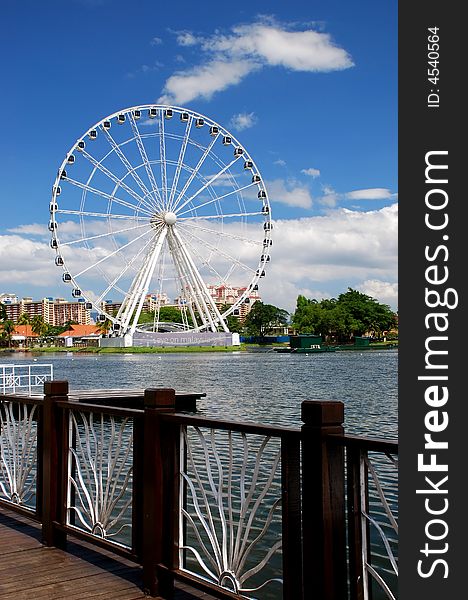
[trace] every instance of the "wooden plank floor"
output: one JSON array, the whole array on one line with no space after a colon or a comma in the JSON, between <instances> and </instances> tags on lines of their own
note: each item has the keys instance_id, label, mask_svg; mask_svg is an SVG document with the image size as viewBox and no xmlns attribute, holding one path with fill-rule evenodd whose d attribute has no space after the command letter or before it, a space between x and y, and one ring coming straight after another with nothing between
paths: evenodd
<instances>
[{"instance_id":1,"label":"wooden plank floor","mask_svg":"<svg viewBox=\"0 0 468 600\"><path fill-rule=\"evenodd\" d=\"M94 598L100 599L133 600L148 598L141 590L141 569L130 561L84 543L69 541L66 551L41 545L41 531L37 524L2 508L0 512L0 600L56 600L60 599L75 600ZM175 595L175 600L194 600L200 598L211 600L212 597L206 594L190 590L185 586L179 586Z\"/></svg>"}]
</instances>

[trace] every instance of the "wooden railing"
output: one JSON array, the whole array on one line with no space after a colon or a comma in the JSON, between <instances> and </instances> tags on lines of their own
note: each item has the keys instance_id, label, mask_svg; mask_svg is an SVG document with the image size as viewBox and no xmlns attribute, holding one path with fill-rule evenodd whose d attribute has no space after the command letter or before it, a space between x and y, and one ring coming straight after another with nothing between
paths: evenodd
<instances>
[{"instance_id":1,"label":"wooden railing","mask_svg":"<svg viewBox=\"0 0 468 600\"><path fill-rule=\"evenodd\" d=\"M44 545L64 547L69 535L121 554L142 566L142 586L149 595L172 598L176 581L182 581L220 598L267 598L335 600L372 598L372 579L381 590L395 598L394 583L384 581L396 563L395 537L384 535L396 525L394 500L386 501L386 487L379 482L386 472L376 455L393 457L398 451L395 443L344 435L343 428L344 411L342 402L302 402L302 429L210 419L193 412L180 412L180 401L194 403L190 394L183 399L172 389L147 389L140 397L109 394L112 407L106 404L105 394L68 394L68 382L52 381L44 384L44 398L0 395L0 504L41 522ZM381 561L386 551L391 569ZM374 510L375 502L381 502L382 510Z\"/></svg>"}]
</instances>

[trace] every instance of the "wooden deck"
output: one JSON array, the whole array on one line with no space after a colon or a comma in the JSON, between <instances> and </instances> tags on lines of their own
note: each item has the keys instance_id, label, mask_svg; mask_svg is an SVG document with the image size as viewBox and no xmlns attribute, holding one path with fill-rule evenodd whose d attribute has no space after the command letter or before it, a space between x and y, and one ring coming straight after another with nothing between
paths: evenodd
<instances>
[{"instance_id":1,"label":"wooden deck","mask_svg":"<svg viewBox=\"0 0 468 600\"><path fill-rule=\"evenodd\" d=\"M85 543L69 541L66 551L41 545L41 528L33 522L8 510L0 509L0 600L56 600L61 599L78 600L91 598L125 600L135 600L147 598L141 589L141 569L132 562ZM193 600L198 599L211 600L212 596L179 585L173 600Z\"/></svg>"}]
</instances>

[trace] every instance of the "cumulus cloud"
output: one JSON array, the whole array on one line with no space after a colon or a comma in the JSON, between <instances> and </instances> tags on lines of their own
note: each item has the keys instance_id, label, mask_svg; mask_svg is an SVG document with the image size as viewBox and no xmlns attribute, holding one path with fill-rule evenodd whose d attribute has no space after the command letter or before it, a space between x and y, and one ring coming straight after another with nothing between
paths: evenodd
<instances>
[{"instance_id":1,"label":"cumulus cloud","mask_svg":"<svg viewBox=\"0 0 468 600\"><path fill-rule=\"evenodd\" d=\"M316 178L320 176L320 170L319 170L315 168L308 168L306 169L302 169L301 172L302 173L309 176L313 178Z\"/></svg>"},{"instance_id":2,"label":"cumulus cloud","mask_svg":"<svg viewBox=\"0 0 468 600\"><path fill-rule=\"evenodd\" d=\"M358 201L362 200L366 201L373 200L394 200L398 195L393 193L387 188L371 188L355 190L350 192L342 193L337 193L331 186L325 185L322 188L323 195L318 200L319 204L331 208L335 208L339 200L349 200ZM305 169L301 172L305 173Z\"/></svg>"},{"instance_id":3,"label":"cumulus cloud","mask_svg":"<svg viewBox=\"0 0 468 600\"><path fill-rule=\"evenodd\" d=\"M373 279L364 281L360 285L356 286L358 290L372 297L377 298L383 303L395 307L398 305L398 284L395 282L391 282Z\"/></svg>"},{"instance_id":4,"label":"cumulus cloud","mask_svg":"<svg viewBox=\"0 0 468 600\"><path fill-rule=\"evenodd\" d=\"M322 190L323 194L318 201L320 204L329 208L333 208L336 207L338 201L340 196L335 191L332 187L328 186L323 186Z\"/></svg>"},{"instance_id":5,"label":"cumulus cloud","mask_svg":"<svg viewBox=\"0 0 468 600\"><path fill-rule=\"evenodd\" d=\"M349 192L344 195L346 199L353 200L382 200L391 199L395 197L389 189L383 188L371 188L365 189L356 190Z\"/></svg>"},{"instance_id":6,"label":"cumulus cloud","mask_svg":"<svg viewBox=\"0 0 468 600\"><path fill-rule=\"evenodd\" d=\"M353 66L353 61L347 52L335 44L329 34L310 29L299 31L288 26L276 23L270 18L261 22L233 27L228 35L223 35L218 32L212 36L203 38L186 31L177 33L177 42L184 47L198 46L206 61L195 68L174 73L165 83L159 102L185 103L199 97L209 100L214 93L241 82L245 77L254 71L264 67L282 67L293 71L318 72L327 72L346 69Z\"/></svg>"},{"instance_id":7,"label":"cumulus cloud","mask_svg":"<svg viewBox=\"0 0 468 600\"><path fill-rule=\"evenodd\" d=\"M277 179L275 180L266 182L266 186L268 190L270 198L273 202L277 202L300 208L310 208L314 204L308 188L299 184L293 180L289 181L285 181L281 179Z\"/></svg>"},{"instance_id":8,"label":"cumulus cloud","mask_svg":"<svg viewBox=\"0 0 468 600\"><path fill-rule=\"evenodd\" d=\"M184 32L179 32L177 35L177 43L182 46L192 46L198 44L201 40L191 33L192 32L186 31L182 31Z\"/></svg>"},{"instance_id":9,"label":"cumulus cloud","mask_svg":"<svg viewBox=\"0 0 468 600\"><path fill-rule=\"evenodd\" d=\"M48 230L46 225L34 223L35 224L20 225L17 227L11 228L7 230L10 233L15 233L36 236L46 236L50 237Z\"/></svg>"},{"instance_id":10,"label":"cumulus cloud","mask_svg":"<svg viewBox=\"0 0 468 600\"><path fill-rule=\"evenodd\" d=\"M158 102L164 104L170 104L174 103L181 104L187 103L198 97L209 100L215 92L221 91L232 85L239 83L242 79L256 67L247 61L231 61L223 59L219 59L211 61L204 65L185 71L180 71L171 76L166 82L164 88L164 94L159 98Z\"/></svg>"},{"instance_id":11,"label":"cumulus cloud","mask_svg":"<svg viewBox=\"0 0 468 600\"><path fill-rule=\"evenodd\" d=\"M259 280L260 293L264 301L293 312L298 294L317 299L336 297L352 286L397 310L397 231L398 207L395 203L379 210L357 211L346 209L330 210L326 215L275 221L272 234L271 260L268 264L266 277ZM41 297L45 295L69 295L69 289L61 281L61 270L54 266L54 253L45 241L35 241L17 234L0 235L0 288L22 295ZM192 248L197 239L207 239L211 245L206 245L202 258L211 261L212 269L202 269L202 275L210 283L216 283L216 270L223 275L221 260L226 253L247 264L252 264L252 259L257 260L262 250L263 231L255 224L243 225L235 221L223 224L223 237L216 236L215 223L198 221L189 234L187 228L184 234L188 247ZM109 255L109 247L104 246L101 238L95 242L93 252L69 246L64 248L64 257L75 273ZM101 262L103 272L94 268L83 282L82 289L98 294L106 287L102 272L111 280L122 272L125 264L120 256ZM246 270L235 269L227 275L233 285L246 285ZM136 273L131 269L127 272L128 278L119 280L119 284L124 290ZM244 237L251 237L256 241L246 243ZM146 238L142 238L139 248L143 248Z\"/></svg>"},{"instance_id":12,"label":"cumulus cloud","mask_svg":"<svg viewBox=\"0 0 468 600\"><path fill-rule=\"evenodd\" d=\"M397 272L397 226L398 212L397 203L379 210L362 212L345 209L335 210L324 216L317 216L300 219L274 221L272 257L266 277L260 281L260 293L264 301L281 306L290 311L294 310L297 295L302 293L308 297L319 299L337 296L349 287L357 288L396 310Z\"/></svg>"},{"instance_id":13,"label":"cumulus cloud","mask_svg":"<svg viewBox=\"0 0 468 600\"><path fill-rule=\"evenodd\" d=\"M230 121L230 126L237 131L241 131L249 128L253 126L257 123L257 116L252 112L250 113L240 113L233 115Z\"/></svg>"}]
</instances>

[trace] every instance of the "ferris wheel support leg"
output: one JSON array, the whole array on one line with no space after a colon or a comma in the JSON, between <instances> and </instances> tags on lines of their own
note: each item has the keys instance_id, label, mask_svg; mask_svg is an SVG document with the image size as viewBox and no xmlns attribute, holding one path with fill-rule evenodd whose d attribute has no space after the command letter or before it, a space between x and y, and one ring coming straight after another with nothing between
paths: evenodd
<instances>
[{"instance_id":1,"label":"ferris wheel support leg","mask_svg":"<svg viewBox=\"0 0 468 600\"><path fill-rule=\"evenodd\" d=\"M193 267L193 261L191 261L189 256L180 242L180 238L174 236L177 240L178 246L185 271L191 279L194 292L194 300L204 323L204 328L210 328L213 333L217 331L216 326L211 313L206 302L204 293L203 292L203 283L200 287L200 281L197 277L197 272Z\"/></svg>"},{"instance_id":2,"label":"ferris wheel support leg","mask_svg":"<svg viewBox=\"0 0 468 600\"><path fill-rule=\"evenodd\" d=\"M184 257L180 255L180 249L174 239L174 235L170 235L168 241L181 282L185 281L187 286L189 289L191 297L203 322L203 327L208 327L209 324L206 317L206 314L199 302L196 288L194 285L192 276L188 267L185 262ZM194 326L195 328L197 325L197 321L191 301L189 307Z\"/></svg>"},{"instance_id":3,"label":"ferris wheel support leg","mask_svg":"<svg viewBox=\"0 0 468 600\"><path fill-rule=\"evenodd\" d=\"M133 335L137 326L139 319L142 310L146 295L148 292L152 277L158 261L167 233L167 229L165 227L161 232L156 245L151 255L148 267L145 273L142 284L138 290L136 298L139 299L138 306L133 317L133 322L129 332Z\"/></svg>"},{"instance_id":4,"label":"ferris wheel support leg","mask_svg":"<svg viewBox=\"0 0 468 600\"><path fill-rule=\"evenodd\" d=\"M194 276L198 283L198 286L202 294L202 298L205 306L208 313L213 333L217 331L217 327L212 318L212 311L215 315L219 323L227 334L229 330L214 301L205 285L203 280L195 265L180 236L176 230L174 232L174 236L178 242L181 249L187 261ZM209 306L211 310L207 307L207 301Z\"/></svg>"}]
</instances>

